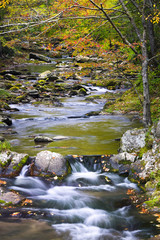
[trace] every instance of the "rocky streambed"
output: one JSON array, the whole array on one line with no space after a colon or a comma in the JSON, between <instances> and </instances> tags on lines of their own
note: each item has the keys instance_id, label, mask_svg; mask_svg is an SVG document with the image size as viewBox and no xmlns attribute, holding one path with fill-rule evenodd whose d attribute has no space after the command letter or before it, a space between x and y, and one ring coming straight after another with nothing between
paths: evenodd
<instances>
[{"instance_id":1,"label":"rocky streambed","mask_svg":"<svg viewBox=\"0 0 160 240\"><path fill-rule=\"evenodd\" d=\"M141 123L131 121L138 116L126 116L117 114L103 115L103 105L108 101L115 101L115 93L120 94L124 89L119 84L112 90L105 88L94 86L89 83L89 76L81 77L78 65L70 59L63 59L60 63L54 62L47 64L23 66L17 70L9 70L1 72L2 77L1 88L11 90L7 98L8 105L4 104L1 108L6 111L1 114L1 145L2 151L0 155L1 193L0 197L2 209L1 213L2 219L17 217L30 217L37 216L48 221L53 225L55 239L64 239L69 230L68 239L82 239L79 234L74 233L83 229L85 233L84 239L106 239L106 237L124 239L148 239L158 232L155 221L150 225L152 230L146 230L147 234L142 233L138 235L139 228L134 223L126 224L120 229L118 224L115 228L104 221L103 217L107 219L107 212L90 213L86 216L81 215L82 207L90 207L90 200L84 191L94 196L102 196L102 203L104 188L107 198L106 203L120 193L121 189L117 188L117 184L122 184L126 199L124 204L119 200L120 204L118 208L114 206L111 218L118 211L118 218L124 214L127 222L128 213L120 212L123 207L131 206L131 200L142 209L147 206L157 213L159 205L159 140L160 136L159 123L150 129L143 129ZM147 197L153 200L142 205L144 199L139 200L134 196L139 194L136 185L132 185L129 179L137 183L147 191ZM62 213L57 205L62 203L58 200L64 185L76 187L76 191L67 187L64 191L69 191L70 195L63 204ZM80 213L80 225L76 226L77 220L68 220L68 213L63 212L73 208ZM42 202L36 199L49 199L53 203L50 212L45 211L51 204L47 201L47 205L43 206ZM87 238L86 226L93 227L96 232ZM57 184L62 187L53 195L49 193ZM17 210L4 210L7 204L16 206ZM67 219L64 226L60 220L60 215L65 215ZM5 150L7 143L5 139L11 143L13 150ZM101 94L110 94L108 99L101 98ZM68 176L74 176L72 181L65 182ZM76 205L76 199L82 197L82 202ZM87 187L82 189L83 194L79 195L80 187ZM74 202L68 207L67 199ZM109 193L115 186L116 192ZM132 129L140 125L142 129ZM77 163L83 164L84 168L80 165L77 169ZM118 173L110 178L110 173ZM112 180L120 176L118 182ZM41 180L37 177L45 177L46 180ZM98 195L94 186L98 186ZM152 220L147 220L144 224L148 224ZM133 194L128 198L127 192ZM30 207L34 201L34 209ZM52 214L57 216L51 220ZM143 212L147 217L147 210ZM103 228L103 234L99 234ZM24 206L29 207L26 211ZM57 195L57 200L53 199ZM87 204L85 198L89 200ZM97 209L101 209L98 204ZM84 221L89 216L88 220Z\"/></svg>"}]
</instances>

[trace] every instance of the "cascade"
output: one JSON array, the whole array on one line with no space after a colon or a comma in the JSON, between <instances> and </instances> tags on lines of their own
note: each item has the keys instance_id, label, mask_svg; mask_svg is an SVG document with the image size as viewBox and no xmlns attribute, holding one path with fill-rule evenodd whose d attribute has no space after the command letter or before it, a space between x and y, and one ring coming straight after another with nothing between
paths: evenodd
<instances>
[{"instance_id":1,"label":"cascade","mask_svg":"<svg viewBox=\"0 0 160 240\"><path fill-rule=\"evenodd\" d=\"M138 187L127 179L113 173L106 173L99 171L90 171L79 160L71 163L72 172L63 182L53 181L49 184L46 184L43 179L35 177L26 176L27 171L27 167L24 167L19 177L16 178L12 187L11 188L24 194L30 199L32 200L32 207L25 207L24 210L31 212L35 212L39 219L49 222L53 229L55 239L64 240L64 239L77 240L103 240L110 239L131 240L144 239L152 235L152 231L148 227L148 219L142 220L140 216L131 204L128 195L126 194L128 189L133 189L138 192L139 191Z\"/></svg>"}]
</instances>

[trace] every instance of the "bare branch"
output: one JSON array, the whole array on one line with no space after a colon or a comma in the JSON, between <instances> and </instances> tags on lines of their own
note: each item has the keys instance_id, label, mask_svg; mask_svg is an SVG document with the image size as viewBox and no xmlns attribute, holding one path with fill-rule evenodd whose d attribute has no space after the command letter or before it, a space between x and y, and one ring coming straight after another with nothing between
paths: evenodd
<instances>
[{"instance_id":1,"label":"bare branch","mask_svg":"<svg viewBox=\"0 0 160 240\"><path fill-rule=\"evenodd\" d=\"M132 45L127 39L124 35L123 37L123 35L117 26L115 25L110 17L107 13L103 8L102 3L101 6L98 6L96 3L91 0L88 0L101 11L112 26L116 31L121 38L123 42L127 44L133 51L135 54L138 54L136 50Z\"/></svg>"},{"instance_id":2,"label":"bare branch","mask_svg":"<svg viewBox=\"0 0 160 240\"><path fill-rule=\"evenodd\" d=\"M160 54L158 54L152 57L153 58L148 59L148 63L149 62L156 58L160 56Z\"/></svg>"},{"instance_id":3,"label":"bare branch","mask_svg":"<svg viewBox=\"0 0 160 240\"><path fill-rule=\"evenodd\" d=\"M137 35L140 41L142 41L142 39L139 29L138 29L134 20L128 9L124 3L124 1L123 0L119 0L119 1L121 4L123 8L131 23L134 28Z\"/></svg>"},{"instance_id":4,"label":"bare branch","mask_svg":"<svg viewBox=\"0 0 160 240\"><path fill-rule=\"evenodd\" d=\"M142 12L140 8L136 2L134 1L136 0L130 0L132 3L136 8L139 12L141 15L142 13Z\"/></svg>"}]
</instances>

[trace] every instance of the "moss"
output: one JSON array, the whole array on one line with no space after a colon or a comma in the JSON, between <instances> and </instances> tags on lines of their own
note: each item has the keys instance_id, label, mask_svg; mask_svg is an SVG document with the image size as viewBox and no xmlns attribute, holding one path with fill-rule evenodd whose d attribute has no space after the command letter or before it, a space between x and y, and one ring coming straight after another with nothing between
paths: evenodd
<instances>
[{"instance_id":1,"label":"moss","mask_svg":"<svg viewBox=\"0 0 160 240\"><path fill-rule=\"evenodd\" d=\"M39 79L38 84L43 85L47 84L46 83L46 81L44 80L40 80Z\"/></svg>"},{"instance_id":2,"label":"moss","mask_svg":"<svg viewBox=\"0 0 160 240\"><path fill-rule=\"evenodd\" d=\"M148 150L149 149L145 146L146 147L141 148L139 152L138 153L139 158L142 158L143 154L147 152Z\"/></svg>"},{"instance_id":3,"label":"moss","mask_svg":"<svg viewBox=\"0 0 160 240\"><path fill-rule=\"evenodd\" d=\"M160 196L158 196L154 197L154 198L144 202L147 206L147 207L151 208L156 207L154 206L160 207Z\"/></svg>"},{"instance_id":4,"label":"moss","mask_svg":"<svg viewBox=\"0 0 160 240\"><path fill-rule=\"evenodd\" d=\"M155 189L155 182L151 180L152 181L148 181L145 185L145 189Z\"/></svg>"},{"instance_id":5,"label":"moss","mask_svg":"<svg viewBox=\"0 0 160 240\"><path fill-rule=\"evenodd\" d=\"M5 201L0 199L0 204L5 204L6 202Z\"/></svg>"},{"instance_id":6,"label":"moss","mask_svg":"<svg viewBox=\"0 0 160 240\"><path fill-rule=\"evenodd\" d=\"M15 86L12 87L8 90L15 92L19 91L19 87Z\"/></svg>"},{"instance_id":7,"label":"moss","mask_svg":"<svg viewBox=\"0 0 160 240\"><path fill-rule=\"evenodd\" d=\"M103 97L99 95L95 95L93 96L89 96L84 99L90 101L91 101L95 99L101 99Z\"/></svg>"},{"instance_id":8,"label":"moss","mask_svg":"<svg viewBox=\"0 0 160 240\"><path fill-rule=\"evenodd\" d=\"M12 94L7 91L8 90L0 89L0 99L7 99L8 97L12 97Z\"/></svg>"},{"instance_id":9,"label":"moss","mask_svg":"<svg viewBox=\"0 0 160 240\"><path fill-rule=\"evenodd\" d=\"M9 142L5 140L4 142L0 142L0 152L7 150L11 150L11 146Z\"/></svg>"},{"instance_id":10,"label":"moss","mask_svg":"<svg viewBox=\"0 0 160 240\"><path fill-rule=\"evenodd\" d=\"M27 94L23 94L23 95L18 96L17 95L16 100L21 101L26 99Z\"/></svg>"},{"instance_id":11,"label":"moss","mask_svg":"<svg viewBox=\"0 0 160 240\"><path fill-rule=\"evenodd\" d=\"M22 85L21 83L16 83L15 86L19 88L23 86Z\"/></svg>"},{"instance_id":12,"label":"moss","mask_svg":"<svg viewBox=\"0 0 160 240\"><path fill-rule=\"evenodd\" d=\"M120 163L118 164L128 165L126 164L131 164L131 162L127 160L122 160L118 162Z\"/></svg>"},{"instance_id":13,"label":"moss","mask_svg":"<svg viewBox=\"0 0 160 240\"><path fill-rule=\"evenodd\" d=\"M29 155L26 155L20 162L17 166L13 166L13 170L15 170L19 171L26 163L29 157Z\"/></svg>"}]
</instances>

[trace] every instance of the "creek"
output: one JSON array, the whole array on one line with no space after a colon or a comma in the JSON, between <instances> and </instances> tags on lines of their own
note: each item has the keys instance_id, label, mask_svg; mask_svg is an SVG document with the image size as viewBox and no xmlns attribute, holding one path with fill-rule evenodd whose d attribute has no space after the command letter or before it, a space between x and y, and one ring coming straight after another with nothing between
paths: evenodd
<instances>
[{"instance_id":1,"label":"creek","mask_svg":"<svg viewBox=\"0 0 160 240\"><path fill-rule=\"evenodd\" d=\"M133 116L117 115L94 115L88 116L85 115L93 111L98 111L102 110L105 103L105 99L97 98L91 101L86 100L86 96L75 96L69 97L65 97L59 97L59 99L62 104L61 106L38 104L21 104L11 104L10 107L19 109L19 112L9 112L13 121L12 129L14 133L7 136L8 140L12 143L13 149L18 152L29 152L30 155L34 155L41 150L45 150L46 148L49 150L58 152L64 155L71 154L83 155L104 154L111 154L116 153L120 143L116 140L120 138L125 131L131 128L141 126L140 122L134 122L131 120ZM54 64L44 64L39 65L29 65L24 67L33 74L39 74L46 70L59 71L62 75L64 71L68 71L68 68L56 68ZM96 96L110 92L114 93L120 90L111 91L105 88L92 86L93 85L86 85L86 78L82 78L81 83L87 90L87 96ZM61 135L66 137L66 139L59 141L55 141L48 144L34 144L34 136L38 135L44 135L52 138ZM77 80L67 79L67 82L73 85ZM34 84L37 80L30 80L30 85ZM63 66L67 63L67 59L64 59Z\"/></svg>"},{"instance_id":2,"label":"creek","mask_svg":"<svg viewBox=\"0 0 160 240\"><path fill-rule=\"evenodd\" d=\"M35 177L27 176L27 168L23 168L20 176L14 179L6 179L8 188L19 192L33 202L30 206L22 207L9 210L9 214L5 217L5 209L1 210L0 227L1 240L21 240L19 239L39 240L43 239L50 240L111 240L118 239L123 240L148 239L157 233L156 227L153 218L149 215L145 215L139 214L136 208L131 204L127 191L133 189L138 192L140 191L136 185L128 181L128 179L112 173L105 173L96 167L89 169L83 164L79 162L71 163L72 170L71 174L61 182L55 179L49 181ZM46 149L60 153L64 155L95 155L112 154L117 153L119 146L119 139L126 130L141 125L138 123L132 122L130 116L114 115L102 115L86 116L89 112L102 110L105 102L101 99L96 99L96 101L87 101L84 96L75 96L61 98L62 106L38 105L29 103L25 104L12 104L9 106L20 109L19 111L10 113L14 124L10 127L16 134L6 135L8 140L12 143L14 151L27 153L32 156L41 151ZM61 135L67 137L64 139L45 144L35 144L34 139L36 135L44 135L50 137L55 137ZM100 95L109 90L89 85L85 85L90 95ZM40 73L53 67L53 64L43 65L30 67L32 71ZM82 84L86 84L84 78ZM17 212L17 216L12 213Z\"/></svg>"}]
</instances>

